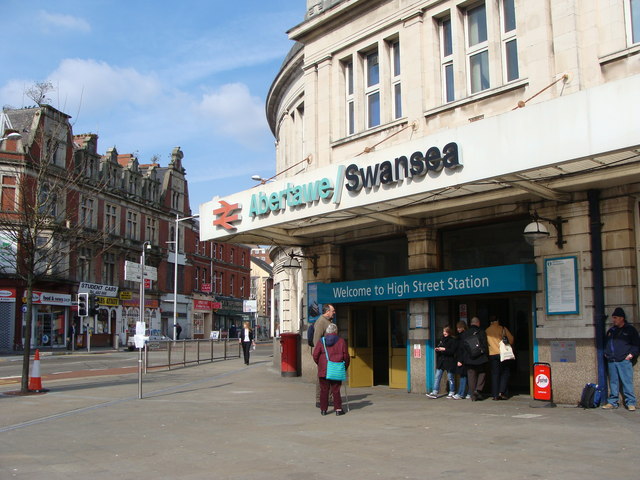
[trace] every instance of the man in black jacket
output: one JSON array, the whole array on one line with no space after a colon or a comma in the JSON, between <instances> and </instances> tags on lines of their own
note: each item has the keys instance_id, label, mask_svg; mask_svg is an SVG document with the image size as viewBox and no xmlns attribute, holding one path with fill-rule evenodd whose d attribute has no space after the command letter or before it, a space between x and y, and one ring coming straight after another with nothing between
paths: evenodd
<instances>
[{"instance_id":1,"label":"man in black jacket","mask_svg":"<svg viewBox=\"0 0 640 480\"><path fill-rule=\"evenodd\" d=\"M627 322L623 308L617 307L612 314L613 326L607 331L604 355L608 362L609 388L609 396L603 409L617 409L619 400L619 389L621 383L625 401L625 406L630 411L636 411L636 399L633 382L633 363L637 358L640 351L640 338L637 330Z\"/></svg>"},{"instance_id":2,"label":"man in black jacket","mask_svg":"<svg viewBox=\"0 0 640 480\"><path fill-rule=\"evenodd\" d=\"M480 328L480 319L477 317L473 317L470 323L470 328L461 336L459 348L463 348L462 363L467 369L468 382L468 386L472 401L481 400L484 398L482 393L484 388L489 358L488 357L488 348L487 339L485 331ZM473 340L477 340L480 348L477 352L469 347Z\"/></svg>"}]
</instances>

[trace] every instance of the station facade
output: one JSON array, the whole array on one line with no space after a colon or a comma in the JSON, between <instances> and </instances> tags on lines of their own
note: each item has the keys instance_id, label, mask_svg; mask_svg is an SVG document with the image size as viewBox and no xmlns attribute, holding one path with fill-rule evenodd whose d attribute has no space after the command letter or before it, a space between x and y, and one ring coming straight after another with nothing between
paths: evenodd
<instances>
[{"instance_id":1,"label":"station facade","mask_svg":"<svg viewBox=\"0 0 640 480\"><path fill-rule=\"evenodd\" d=\"M602 350L609 315L617 305L625 309L628 320L638 326L640 238L640 34L637 2L583 2L352 0L325 2L309 0L306 19L287 33L296 42L271 86L265 110L276 140L275 181L201 205L201 238L274 245L274 307L281 332L300 332L300 371L311 380L317 374L304 337L325 303L335 304L340 335L347 337L351 359L349 386L385 385L421 394L431 387L435 366L434 343L444 327L478 316L485 328L490 315L497 315L514 334L516 359L509 391L530 395L533 385L532 367L537 361L551 364L555 402L574 403L585 382L607 382ZM291 269L294 258L301 269Z\"/></svg>"}]
</instances>

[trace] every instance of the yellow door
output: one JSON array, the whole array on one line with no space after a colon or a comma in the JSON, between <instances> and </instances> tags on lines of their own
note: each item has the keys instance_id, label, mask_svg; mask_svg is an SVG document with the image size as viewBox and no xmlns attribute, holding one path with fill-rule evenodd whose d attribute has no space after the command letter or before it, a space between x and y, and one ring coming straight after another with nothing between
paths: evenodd
<instances>
[{"instance_id":1,"label":"yellow door","mask_svg":"<svg viewBox=\"0 0 640 480\"><path fill-rule=\"evenodd\" d=\"M389 312L389 388L407 389L407 315L406 310L391 308Z\"/></svg>"},{"instance_id":2,"label":"yellow door","mask_svg":"<svg viewBox=\"0 0 640 480\"><path fill-rule=\"evenodd\" d=\"M373 386L373 360L371 318L369 309L361 309L355 308L351 310L349 329L350 330L349 339L349 352L350 356L349 379L349 387L364 387Z\"/></svg>"}]
</instances>

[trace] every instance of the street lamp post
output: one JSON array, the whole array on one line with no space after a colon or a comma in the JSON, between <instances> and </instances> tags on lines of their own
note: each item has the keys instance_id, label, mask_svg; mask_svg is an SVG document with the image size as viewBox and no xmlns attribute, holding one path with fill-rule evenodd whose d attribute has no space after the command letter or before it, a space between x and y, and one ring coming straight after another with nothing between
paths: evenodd
<instances>
[{"instance_id":1,"label":"street lamp post","mask_svg":"<svg viewBox=\"0 0 640 480\"><path fill-rule=\"evenodd\" d=\"M174 255L174 283L173 306L173 340L176 341L177 331L177 304L178 284L177 286L178 278L178 262L179 240L179 222L199 217L199 214L181 218L176 214L175 224L174 239L173 243L175 248Z\"/></svg>"},{"instance_id":2,"label":"street lamp post","mask_svg":"<svg viewBox=\"0 0 640 480\"><path fill-rule=\"evenodd\" d=\"M144 314L145 304L145 254L146 250L151 248L150 242L144 241L142 248L142 252L140 262L141 277L140 288L140 322L145 322Z\"/></svg>"}]
</instances>

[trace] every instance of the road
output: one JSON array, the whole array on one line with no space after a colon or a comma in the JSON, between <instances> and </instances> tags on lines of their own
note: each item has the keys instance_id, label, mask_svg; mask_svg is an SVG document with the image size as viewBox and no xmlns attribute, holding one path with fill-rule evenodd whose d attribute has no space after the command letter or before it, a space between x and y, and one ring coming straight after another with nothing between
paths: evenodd
<instances>
[{"instance_id":1,"label":"road","mask_svg":"<svg viewBox=\"0 0 640 480\"><path fill-rule=\"evenodd\" d=\"M40 369L44 387L46 382L63 378L88 377L102 375L117 375L137 372L139 355L137 351L128 351L100 350L94 349L90 354L85 350L80 350L73 352L42 352L40 358ZM0 356L0 385L20 384L23 358L19 355ZM192 344L186 344L189 348L185 353L180 346L173 350L171 363L180 365L183 360L195 363L197 359L197 353ZM168 362L168 354L166 349L149 351L149 363L148 368L159 368L166 369ZM251 357L262 360L272 355L272 344L258 344ZM206 347L209 343L205 341L200 351L201 364L211 359L211 352ZM229 343L227 351L228 358L236 358L239 354L235 344ZM220 343L213 352L216 359L223 359L224 351Z\"/></svg>"}]
</instances>

